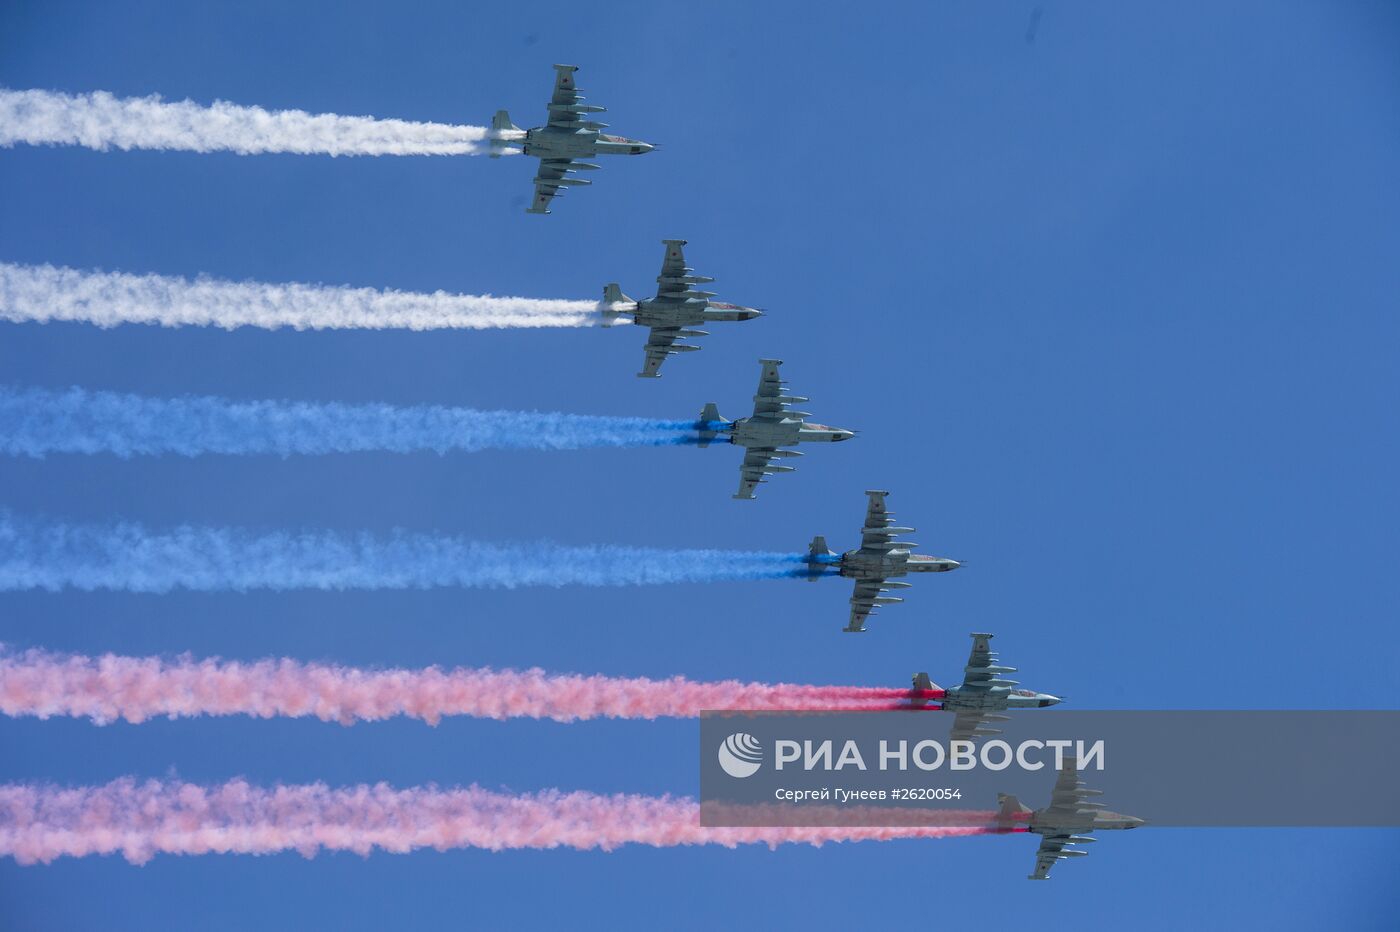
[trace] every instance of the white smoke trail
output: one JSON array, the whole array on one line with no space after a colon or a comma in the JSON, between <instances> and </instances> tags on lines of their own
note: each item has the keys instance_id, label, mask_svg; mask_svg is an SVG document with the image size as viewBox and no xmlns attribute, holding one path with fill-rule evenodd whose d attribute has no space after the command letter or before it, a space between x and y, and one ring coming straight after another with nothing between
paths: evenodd
<instances>
[{"instance_id":1,"label":"white smoke trail","mask_svg":"<svg viewBox=\"0 0 1400 932\"><path fill-rule=\"evenodd\" d=\"M136 323L166 326L215 326L230 330L244 326L272 329L287 327L303 330L338 329L476 329L598 326L613 322L599 301L546 299L453 294L441 291L425 293L325 285L234 282L200 277L194 280L171 276L79 271L70 268L0 263L0 321L35 322L78 321L105 327Z\"/></svg>"},{"instance_id":2,"label":"white smoke trail","mask_svg":"<svg viewBox=\"0 0 1400 932\"><path fill-rule=\"evenodd\" d=\"M0 713L15 717L84 716L101 725L122 719L135 724L159 717L247 715L261 718L308 717L345 724L407 716L435 725L445 716L471 716L496 719L523 717L569 722L602 717L636 719L697 716L706 709L872 711L908 708L909 690L884 687L835 686L637 678L549 674L541 670L444 669L363 669L282 659L242 662L213 659L66 655L36 649L13 654L0 649Z\"/></svg>"},{"instance_id":3,"label":"white smoke trail","mask_svg":"<svg viewBox=\"0 0 1400 932\"><path fill-rule=\"evenodd\" d=\"M75 95L49 91L0 89L0 145L77 145L101 151L112 149L153 149L203 152L226 151L242 154L278 153L344 155L468 155L480 153L490 131L485 127L312 113L296 110L273 111L218 101L206 107L189 100L168 103L156 95L122 99L104 91Z\"/></svg>"},{"instance_id":4,"label":"white smoke trail","mask_svg":"<svg viewBox=\"0 0 1400 932\"><path fill-rule=\"evenodd\" d=\"M606 545L564 546L549 542L490 544L459 537L398 531L379 537L366 533L309 532L256 534L234 529L184 526L156 534L137 524L97 525L46 524L16 519L0 511L0 591L77 589L161 593L177 589L197 591L320 589L503 588L576 585L613 586L783 578L806 572L802 554L712 550L667 550Z\"/></svg>"},{"instance_id":5,"label":"white smoke trail","mask_svg":"<svg viewBox=\"0 0 1400 932\"><path fill-rule=\"evenodd\" d=\"M804 843L817 846L830 842L981 835L995 832L995 812L931 811L914 815L939 818L940 824L702 827L699 804L684 798L549 791L514 796L474 787L443 789L432 786L397 789L382 783L333 789L323 784L258 787L241 780L209 786L172 781L137 782L129 778L98 786L72 788L27 784L0 785L0 854L23 864L48 863L65 856L77 857L119 853L132 863L143 864L157 854L265 854L294 850L310 858L320 850L405 853L428 847L440 851L468 847L492 850L569 848L612 850L628 843L662 847L708 844L722 845Z\"/></svg>"},{"instance_id":6,"label":"white smoke trail","mask_svg":"<svg viewBox=\"0 0 1400 932\"><path fill-rule=\"evenodd\" d=\"M319 454L363 451L414 452L478 451L488 449L564 450L581 448L677 445L696 441L697 422L532 412L486 411L438 406L400 407L382 404L350 404L273 401L235 401L215 397L155 398L73 388L63 392L0 388L0 453L41 457L50 453L111 453L121 456L171 454Z\"/></svg>"}]
</instances>

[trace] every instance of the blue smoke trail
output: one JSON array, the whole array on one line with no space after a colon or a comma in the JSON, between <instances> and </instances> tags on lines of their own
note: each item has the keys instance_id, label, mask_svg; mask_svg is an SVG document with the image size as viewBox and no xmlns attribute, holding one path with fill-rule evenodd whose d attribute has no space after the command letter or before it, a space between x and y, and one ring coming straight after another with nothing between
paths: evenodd
<instances>
[{"instance_id":1,"label":"blue smoke trail","mask_svg":"<svg viewBox=\"0 0 1400 932\"><path fill-rule=\"evenodd\" d=\"M569 585L608 586L766 579L806 575L805 555L721 550L672 550L604 545L565 546L549 542L490 544L459 537L398 531L382 536L324 531L256 533L235 529L182 526L159 534L132 522L106 526L37 522L0 512L0 590L116 590L158 594L177 589L208 591L263 589L419 589L439 587L504 588Z\"/></svg>"},{"instance_id":2,"label":"blue smoke trail","mask_svg":"<svg viewBox=\"0 0 1400 932\"><path fill-rule=\"evenodd\" d=\"M122 457L159 454L318 454L355 452L476 451L488 449L564 450L591 447L659 446L696 443L698 422L531 412L486 411L438 406L399 407L388 405L233 400L199 396L165 399L73 388L66 391L0 388L0 453L38 457L51 453L110 453Z\"/></svg>"}]
</instances>

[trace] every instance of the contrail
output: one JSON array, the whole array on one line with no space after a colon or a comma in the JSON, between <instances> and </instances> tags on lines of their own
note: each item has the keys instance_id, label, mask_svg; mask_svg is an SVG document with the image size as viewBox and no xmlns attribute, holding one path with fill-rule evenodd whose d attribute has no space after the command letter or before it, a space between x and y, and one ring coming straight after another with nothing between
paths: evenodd
<instances>
[{"instance_id":1,"label":"contrail","mask_svg":"<svg viewBox=\"0 0 1400 932\"><path fill-rule=\"evenodd\" d=\"M610 586L768 579L807 573L803 554L714 550L672 550L606 545L566 546L548 542L490 544L460 537L398 531L383 536L325 531L254 533L237 529L181 526L164 533L151 532L139 524L91 525L34 522L0 512L0 591L77 589L161 593L173 590L214 591L261 589L417 589L438 587L499 588L576 585Z\"/></svg>"},{"instance_id":2,"label":"contrail","mask_svg":"<svg viewBox=\"0 0 1400 932\"><path fill-rule=\"evenodd\" d=\"M702 710L891 710L910 691L883 687L827 686L660 679L548 674L542 670L442 669L360 669L275 658L246 663L216 659L68 655L33 649L17 653L0 650L0 713L14 717L86 716L101 725L120 720L138 724L152 718L241 715L260 717L310 717L347 724L405 716L436 725L444 716L470 716L497 719L524 717L568 722L602 717L633 719L698 716Z\"/></svg>"},{"instance_id":3,"label":"contrail","mask_svg":"<svg viewBox=\"0 0 1400 932\"><path fill-rule=\"evenodd\" d=\"M250 154L277 153L344 155L468 155L480 153L490 131L486 127L312 113L296 110L273 111L218 101L206 107L189 100L168 103L156 95L140 98L120 98L103 91L74 95L50 91L0 89L0 145L77 145L101 151L143 149Z\"/></svg>"},{"instance_id":4,"label":"contrail","mask_svg":"<svg viewBox=\"0 0 1400 932\"><path fill-rule=\"evenodd\" d=\"M109 453L121 456L172 454L321 454L355 452L477 451L491 449L563 450L586 448L678 445L696 441L698 422L534 412L488 411L438 406L399 407L383 404L308 403L270 400L238 401L215 397L156 398L74 388L61 392L0 387L0 453L38 457L53 453Z\"/></svg>"},{"instance_id":5,"label":"contrail","mask_svg":"<svg viewBox=\"0 0 1400 932\"><path fill-rule=\"evenodd\" d=\"M427 293L299 283L278 284L78 270L48 265L0 264L0 320L15 322L84 322L104 328L136 323L169 326L213 326L230 330L244 326L272 329L288 327L300 330L347 329L405 329L409 330L585 327L627 322L610 316L600 302L570 299L540 299L453 294L441 291Z\"/></svg>"},{"instance_id":6,"label":"contrail","mask_svg":"<svg viewBox=\"0 0 1400 932\"><path fill-rule=\"evenodd\" d=\"M130 863L143 864L157 854L267 854L294 850L309 858L321 851L408 853L420 849L478 848L491 850L564 848L613 850L629 843L661 847L709 844L722 845L804 843L816 846L829 842L960 836L994 833L995 812L937 812L943 825L863 825L705 828L700 825L700 806L691 799L551 791L512 796L472 786L464 788L419 787L398 789L382 783L331 789L325 784L254 786L240 779L216 785L124 778L100 786L65 788L43 784L0 784L0 854L23 864L48 863L59 858L121 853Z\"/></svg>"}]
</instances>

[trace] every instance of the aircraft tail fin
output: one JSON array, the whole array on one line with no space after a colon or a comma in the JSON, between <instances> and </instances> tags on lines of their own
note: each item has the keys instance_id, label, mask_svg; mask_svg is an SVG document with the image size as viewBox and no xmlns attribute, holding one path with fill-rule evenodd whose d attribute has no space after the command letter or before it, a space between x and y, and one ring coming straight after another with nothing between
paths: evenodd
<instances>
[{"instance_id":1,"label":"aircraft tail fin","mask_svg":"<svg viewBox=\"0 0 1400 932\"><path fill-rule=\"evenodd\" d=\"M1001 827L1008 828L1017 822L1024 822L1026 816L1033 811L1020 802L1016 796L1008 794L998 794L998 822Z\"/></svg>"},{"instance_id":2,"label":"aircraft tail fin","mask_svg":"<svg viewBox=\"0 0 1400 932\"><path fill-rule=\"evenodd\" d=\"M826 567L833 564L833 560L837 555L829 549L825 537L819 535L814 537L809 547L808 555L805 561L808 567L808 574L806 578L810 581L815 581L823 575Z\"/></svg>"},{"instance_id":3,"label":"aircraft tail fin","mask_svg":"<svg viewBox=\"0 0 1400 932\"><path fill-rule=\"evenodd\" d=\"M523 136L524 132L521 128L513 124L507 111L503 109L497 111L492 121L492 132L490 136L490 150L489 154L491 158L499 158L508 147L507 140L515 138L517 133Z\"/></svg>"},{"instance_id":4,"label":"aircraft tail fin","mask_svg":"<svg viewBox=\"0 0 1400 932\"><path fill-rule=\"evenodd\" d=\"M704 406L700 415L698 427L699 437L698 446L707 447L730 422L722 417L715 403L709 403Z\"/></svg>"},{"instance_id":5,"label":"aircraft tail fin","mask_svg":"<svg viewBox=\"0 0 1400 932\"><path fill-rule=\"evenodd\" d=\"M604 326L610 326L626 313L625 306L630 305L635 309L637 302L622 292L619 284L614 282L605 285L602 306L602 312L604 319Z\"/></svg>"}]
</instances>

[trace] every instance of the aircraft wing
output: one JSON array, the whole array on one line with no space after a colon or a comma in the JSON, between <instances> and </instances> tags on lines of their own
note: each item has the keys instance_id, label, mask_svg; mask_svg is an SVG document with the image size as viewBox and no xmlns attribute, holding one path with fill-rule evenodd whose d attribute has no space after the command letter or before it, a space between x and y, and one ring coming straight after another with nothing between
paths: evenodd
<instances>
[{"instance_id":1,"label":"aircraft wing","mask_svg":"<svg viewBox=\"0 0 1400 932\"><path fill-rule=\"evenodd\" d=\"M850 600L851 608L848 624L844 631L853 633L866 631L865 624L868 617L874 610L880 593L883 580L858 580L855 584L854 592Z\"/></svg>"},{"instance_id":2,"label":"aircraft wing","mask_svg":"<svg viewBox=\"0 0 1400 932\"><path fill-rule=\"evenodd\" d=\"M989 722L1009 721L1009 716L978 710L960 710L955 713L954 722L950 732L950 740L959 741L971 741L979 738L1002 733L1000 730L983 727Z\"/></svg>"},{"instance_id":3,"label":"aircraft wing","mask_svg":"<svg viewBox=\"0 0 1400 932\"><path fill-rule=\"evenodd\" d=\"M862 538L861 549L885 553L898 549L907 551L916 545L895 539L898 534L912 532L913 528L895 527L892 513L888 512L884 501L889 492L876 490L867 490L868 502L866 518L862 530Z\"/></svg>"},{"instance_id":4,"label":"aircraft wing","mask_svg":"<svg viewBox=\"0 0 1400 932\"><path fill-rule=\"evenodd\" d=\"M539 169L534 179L535 189L535 198L528 212L545 214L550 213L549 204L565 185L561 180L565 178L572 163L570 159L541 159Z\"/></svg>"},{"instance_id":5,"label":"aircraft wing","mask_svg":"<svg viewBox=\"0 0 1400 932\"><path fill-rule=\"evenodd\" d=\"M1049 871L1057 861L1063 859L1065 845L1071 840L1068 834L1043 835L1036 857L1036 865L1034 873L1029 875L1029 879L1042 880L1048 879ZM1077 851L1076 854L1083 854L1087 852Z\"/></svg>"},{"instance_id":6,"label":"aircraft wing","mask_svg":"<svg viewBox=\"0 0 1400 932\"><path fill-rule=\"evenodd\" d=\"M798 396L785 395L785 382L780 378L778 369L782 364L781 360L763 359L761 373L754 399L754 408L753 417L762 420L779 420L790 417L800 422L806 413L790 411L790 402L807 400Z\"/></svg>"},{"instance_id":7,"label":"aircraft wing","mask_svg":"<svg viewBox=\"0 0 1400 932\"><path fill-rule=\"evenodd\" d=\"M1058 774L1056 783L1052 791L1050 804L1047 810L1061 821L1076 816L1083 816L1087 827L1093 825L1093 813L1102 807L1098 803L1090 802L1089 798L1101 795L1102 791L1088 788L1079 778L1078 761L1065 756Z\"/></svg>"},{"instance_id":8,"label":"aircraft wing","mask_svg":"<svg viewBox=\"0 0 1400 932\"><path fill-rule=\"evenodd\" d=\"M658 276L658 297L666 297L683 298L690 289L691 282L686 279L692 277L693 269L687 267L683 251L687 241L683 240L664 240L665 250L662 267Z\"/></svg>"},{"instance_id":9,"label":"aircraft wing","mask_svg":"<svg viewBox=\"0 0 1400 932\"><path fill-rule=\"evenodd\" d=\"M548 108L548 125L568 129L575 129L579 128L583 114L577 109L583 99L575 83L574 74L578 69L574 66L564 65L556 65L556 79L552 96Z\"/></svg>"},{"instance_id":10,"label":"aircraft wing","mask_svg":"<svg viewBox=\"0 0 1400 932\"><path fill-rule=\"evenodd\" d=\"M679 337L679 328L669 327L652 327L645 348L645 356L643 370L638 374L644 377L659 377L659 369L667 357L676 353L672 348Z\"/></svg>"},{"instance_id":11,"label":"aircraft wing","mask_svg":"<svg viewBox=\"0 0 1400 932\"><path fill-rule=\"evenodd\" d=\"M1000 679L999 673L1013 672L1012 668L998 666L998 654L990 649L989 642L992 635L981 633L973 634L974 643L965 670L965 677L962 685L964 689L979 690L986 690L996 686L1006 686L1015 685L1014 681Z\"/></svg>"},{"instance_id":12,"label":"aircraft wing","mask_svg":"<svg viewBox=\"0 0 1400 932\"><path fill-rule=\"evenodd\" d=\"M764 481L765 471L774 458L774 448L768 447L748 447L745 453L744 459L740 466L741 475L739 488L736 498L754 498L754 492L756 485Z\"/></svg>"}]
</instances>

